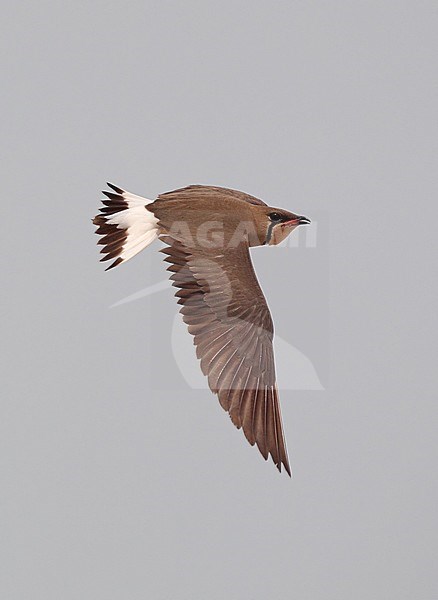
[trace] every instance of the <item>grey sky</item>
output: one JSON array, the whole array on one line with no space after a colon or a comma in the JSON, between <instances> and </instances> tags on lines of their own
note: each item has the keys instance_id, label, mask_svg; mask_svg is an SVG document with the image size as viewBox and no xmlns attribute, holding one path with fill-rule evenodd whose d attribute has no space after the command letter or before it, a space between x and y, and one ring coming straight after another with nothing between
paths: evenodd
<instances>
[{"instance_id":1,"label":"grey sky","mask_svg":"<svg viewBox=\"0 0 438 600\"><path fill-rule=\"evenodd\" d=\"M152 598L159 600L253 600L289 598L316 600L431 600L436 597L436 401L437 43L438 8L435 2L260 2L18 2L9 5L2 26L3 65L2 110L3 285L1 463L1 597L10 600L118 600ZM170 289L110 309L114 303L164 279L164 266L156 244L128 263L104 274L91 224L106 179L147 197L194 182L236 188L318 221L317 246L256 250L253 254L259 280L266 293L278 335L310 358L325 390L285 389L280 396L294 480L281 475L249 446L208 391L189 388L172 355L171 332L177 307ZM283 361L277 377L287 379Z\"/></svg>"}]
</instances>

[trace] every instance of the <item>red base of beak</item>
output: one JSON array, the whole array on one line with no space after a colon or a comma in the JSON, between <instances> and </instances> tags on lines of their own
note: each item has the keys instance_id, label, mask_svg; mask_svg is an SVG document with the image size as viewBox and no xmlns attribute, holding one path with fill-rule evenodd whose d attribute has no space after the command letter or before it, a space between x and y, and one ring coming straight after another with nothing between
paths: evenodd
<instances>
[{"instance_id":1,"label":"red base of beak","mask_svg":"<svg viewBox=\"0 0 438 600\"><path fill-rule=\"evenodd\" d=\"M299 217L290 220L283 223L282 225L285 226L296 226L305 224L309 224L312 222L308 218L303 216L299 216Z\"/></svg>"}]
</instances>

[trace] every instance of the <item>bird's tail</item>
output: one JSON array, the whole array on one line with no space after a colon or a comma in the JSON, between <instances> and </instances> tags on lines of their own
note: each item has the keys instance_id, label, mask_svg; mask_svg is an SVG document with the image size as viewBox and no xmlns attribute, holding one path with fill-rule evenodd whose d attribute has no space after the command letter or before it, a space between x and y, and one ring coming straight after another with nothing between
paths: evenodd
<instances>
[{"instance_id":1,"label":"bird's tail","mask_svg":"<svg viewBox=\"0 0 438 600\"><path fill-rule=\"evenodd\" d=\"M107 198L101 201L103 205L100 209L100 213L92 221L97 227L96 233L102 237L97 243L103 245L101 253L105 255L100 261L115 259L106 270L110 269L130 259L156 239L158 232L158 221L152 212L148 210L147 205L153 201L130 193L108 183L112 191L102 191Z\"/></svg>"}]
</instances>

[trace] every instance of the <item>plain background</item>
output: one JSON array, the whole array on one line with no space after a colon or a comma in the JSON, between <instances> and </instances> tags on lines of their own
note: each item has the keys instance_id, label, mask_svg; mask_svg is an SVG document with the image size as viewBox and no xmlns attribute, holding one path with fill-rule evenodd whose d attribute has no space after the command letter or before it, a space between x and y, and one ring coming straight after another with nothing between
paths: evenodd
<instances>
[{"instance_id":1,"label":"plain background","mask_svg":"<svg viewBox=\"0 0 438 600\"><path fill-rule=\"evenodd\" d=\"M211 1L161 2L9 2L2 21L2 148L1 207L3 347L0 455L1 467L1 597L9 600L54 599L260 600L266 598L389 600L436 599L436 356L437 94L438 8L434 1ZM176 370L173 359L152 370L150 360L168 347L167 333L159 340L160 325L177 311L170 291L110 310L111 304L151 283L150 273L164 273L156 248L108 274L98 262L91 218L95 213L105 179L147 196L191 183L210 183L242 189L275 204L310 215L328 214L330 222L330 271L301 267L292 250L280 269L271 251L258 273L269 297L277 329L311 357L319 343L327 349L325 392L284 392L281 403L294 473L292 481L263 460L232 426L212 395L183 386L162 390L159 383ZM162 313L152 309L156 298L162 298ZM319 306L325 318L314 317Z\"/></svg>"}]
</instances>

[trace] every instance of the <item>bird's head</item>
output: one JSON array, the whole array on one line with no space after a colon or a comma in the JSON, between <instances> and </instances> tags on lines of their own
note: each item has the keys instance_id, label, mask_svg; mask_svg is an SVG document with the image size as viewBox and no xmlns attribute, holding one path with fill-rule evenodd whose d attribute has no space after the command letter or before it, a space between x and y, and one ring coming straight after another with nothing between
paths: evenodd
<instances>
[{"instance_id":1,"label":"bird's head","mask_svg":"<svg viewBox=\"0 0 438 600\"><path fill-rule=\"evenodd\" d=\"M252 243L249 245L276 245L280 243L299 225L310 224L311 220L306 217L297 215L282 209L258 205L252 207L257 231L258 243Z\"/></svg>"}]
</instances>

